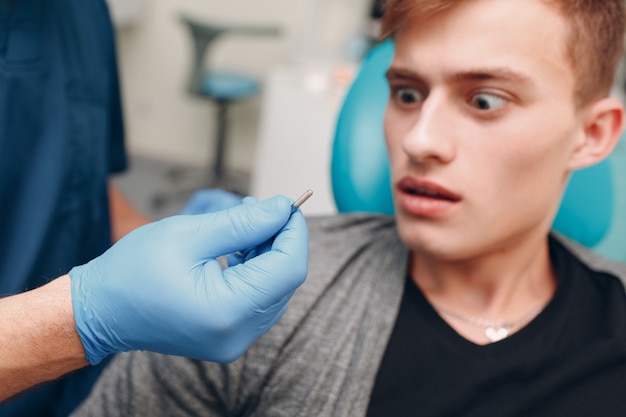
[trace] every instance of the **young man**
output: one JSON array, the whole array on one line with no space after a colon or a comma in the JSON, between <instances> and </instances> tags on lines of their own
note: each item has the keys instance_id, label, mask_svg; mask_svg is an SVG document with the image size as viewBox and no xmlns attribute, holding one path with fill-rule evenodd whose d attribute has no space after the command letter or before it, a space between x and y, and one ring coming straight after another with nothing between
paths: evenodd
<instances>
[{"instance_id":1,"label":"young man","mask_svg":"<svg viewBox=\"0 0 626 417\"><path fill-rule=\"evenodd\" d=\"M261 415L266 416L553 416L626 415L623 387L626 382L626 324L625 267L612 265L550 234L550 227L571 171L598 162L610 153L622 131L624 112L620 102L607 97L622 50L625 12L622 0L595 1L587 0L389 0L383 27L395 40L396 54L387 75L391 92L384 125L392 168L395 218L360 215L310 221L311 259L308 282L298 292L283 319L240 360L226 367L138 352L122 356L107 370L76 415L105 416Z\"/></svg>"}]
</instances>

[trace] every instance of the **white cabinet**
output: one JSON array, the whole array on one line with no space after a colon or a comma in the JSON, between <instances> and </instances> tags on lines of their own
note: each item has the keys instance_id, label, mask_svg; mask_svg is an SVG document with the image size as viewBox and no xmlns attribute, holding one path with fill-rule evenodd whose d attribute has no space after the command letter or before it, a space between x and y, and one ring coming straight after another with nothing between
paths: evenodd
<instances>
[{"instance_id":1,"label":"white cabinet","mask_svg":"<svg viewBox=\"0 0 626 417\"><path fill-rule=\"evenodd\" d=\"M278 68L271 72L265 84L256 156L251 183L251 194L259 198L264 198L277 194L284 194L295 199L307 189L312 189L314 194L301 209L307 215L329 214L336 212L330 181L330 166L332 145L338 113L353 72L351 68L337 69L312 66L308 68L296 67L286 67Z\"/></svg>"}]
</instances>

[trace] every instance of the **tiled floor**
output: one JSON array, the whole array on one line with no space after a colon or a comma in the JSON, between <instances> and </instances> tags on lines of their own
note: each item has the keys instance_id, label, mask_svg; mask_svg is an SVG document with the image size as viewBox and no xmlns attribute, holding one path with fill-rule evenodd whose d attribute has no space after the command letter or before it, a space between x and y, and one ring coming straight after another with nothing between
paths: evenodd
<instances>
[{"instance_id":1,"label":"tiled floor","mask_svg":"<svg viewBox=\"0 0 626 417\"><path fill-rule=\"evenodd\" d=\"M125 172L114 176L113 181L119 188L132 205L150 217L155 219L164 217L175 213L184 203L183 199L172 200L169 204L157 208L152 202L153 197L166 177L168 170L175 168L174 166L161 162L138 158L130 158L130 164L129 169Z\"/></svg>"}]
</instances>

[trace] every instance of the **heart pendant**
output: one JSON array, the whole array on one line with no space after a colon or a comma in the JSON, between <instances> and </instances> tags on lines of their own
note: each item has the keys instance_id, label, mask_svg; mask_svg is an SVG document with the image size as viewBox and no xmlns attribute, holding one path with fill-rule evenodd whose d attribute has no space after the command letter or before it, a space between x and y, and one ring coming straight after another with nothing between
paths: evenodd
<instances>
[{"instance_id":1,"label":"heart pendant","mask_svg":"<svg viewBox=\"0 0 626 417\"><path fill-rule=\"evenodd\" d=\"M507 328L503 327L495 328L491 327L487 327L485 330L485 334L488 339L493 343L497 342L506 338L509 334L509 332Z\"/></svg>"}]
</instances>

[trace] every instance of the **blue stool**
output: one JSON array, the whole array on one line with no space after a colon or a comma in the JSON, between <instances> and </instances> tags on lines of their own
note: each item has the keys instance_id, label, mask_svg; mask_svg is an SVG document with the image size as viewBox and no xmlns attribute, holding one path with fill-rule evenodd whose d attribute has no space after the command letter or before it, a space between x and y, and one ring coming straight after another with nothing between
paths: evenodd
<instances>
[{"instance_id":1,"label":"blue stool","mask_svg":"<svg viewBox=\"0 0 626 417\"><path fill-rule=\"evenodd\" d=\"M188 93L211 101L216 107L216 125L214 135L215 144L212 155L213 163L209 178L194 186L190 189L174 190L158 193L153 200L154 205L158 207L170 197L176 194L185 193L198 188L221 188L241 194L247 194L247 185L237 184L235 180L228 178L225 165L228 119L228 109L231 104L253 97L260 91L260 82L251 76L229 72L219 72L206 69L205 64L205 58L209 50L216 40L226 34L257 36L278 36L280 32L277 27L257 26L236 26L217 24L197 21L187 16L180 16L182 23L189 29L193 44L192 64L187 86Z\"/></svg>"},{"instance_id":2,"label":"blue stool","mask_svg":"<svg viewBox=\"0 0 626 417\"><path fill-rule=\"evenodd\" d=\"M339 212L370 212L393 214L394 209L390 185L390 170L383 132L383 117L389 94L388 86L384 75L392 60L394 48L392 41L386 41L373 48L365 59L356 78L346 96L337 124L331 164L331 176L334 198ZM607 257L617 261L626 262L626 139L622 139L614 153L606 160L598 164L575 172L572 176L567 188L559 211L553 225L553 229Z\"/></svg>"}]
</instances>

